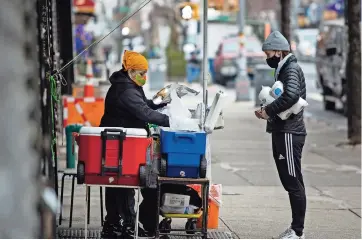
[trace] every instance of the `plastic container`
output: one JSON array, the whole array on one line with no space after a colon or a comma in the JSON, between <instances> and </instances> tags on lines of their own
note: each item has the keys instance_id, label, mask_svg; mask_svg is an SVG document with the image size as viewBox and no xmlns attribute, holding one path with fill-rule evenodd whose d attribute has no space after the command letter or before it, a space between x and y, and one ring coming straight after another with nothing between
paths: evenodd
<instances>
[{"instance_id":1,"label":"plastic container","mask_svg":"<svg viewBox=\"0 0 362 240\"><path fill-rule=\"evenodd\" d=\"M190 196L186 195L177 194L165 193L162 200L164 206L175 207L187 207L189 204L190 200Z\"/></svg>"},{"instance_id":2,"label":"plastic container","mask_svg":"<svg viewBox=\"0 0 362 240\"><path fill-rule=\"evenodd\" d=\"M187 215L191 214L195 214L195 210L199 209L198 208L198 207L191 205L190 205L186 207L177 207L163 206L159 209L161 210L163 214L185 214L184 218L185 217L187 217Z\"/></svg>"},{"instance_id":3,"label":"plastic container","mask_svg":"<svg viewBox=\"0 0 362 240\"><path fill-rule=\"evenodd\" d=\"M105 184L139 186L139 167L146 164L147 160L150 161L152 152L152 138L148 138L146 130L142 129L109 128L93 127L82 127L79 133L78 142L79 146L78 163L78 171L80 168L80 174L84 173L84 182L90 184ZM120 160L120 152L122 154ZM104 163L102 160L104 157Z\"/></svg>"},{"instance_id":4,"label":"plastic container","mask_svg":"<svg viewBox=\"0 0 362 240\"><path fill-rule=\"evenodd\" d=\"M219 225L219 212L221 204L222 189L222 185L220 184L212 184L210 187L209 194L209 198L208 203L209 207L208 212L208 221L207 228L210 229L217 229ZM189 186L196 190L199 194L201 197L201 186L199 185L191 185ZM197 227L201 229L202 223L202 219L201 217L197 219Z\"/></svg>"},{"instance_id":5,"label":"plastic container","mask_svg":"<svg viewBox=\"0 0 362 240\"><path fill-rule=\"evenodd\" d=\"M202 131L198 132L176 131L172 131L164 129L161 129L161 149L162 153L174 153L197 154L205 154L206 140L206 133Z\"/></svg>"},{"instance_id":6,"label":"plastic container","mask_svg":"<svg viewBox=\"0 0 362 240\"><path fill-rule=\"evenodd\" d=\"M166 177L179 177L198 178L199 174L201 159L204 157L206 148L206 132L197 132L175 131L161 129L161 152L167 161Z\"/></svg>"},{"instance_id":7,"label":"plastic container","mask_svg":"<svg viewBox=\"0 0 362 240\"><path fill-rule=\"evenodd\" d=\"M209 229L217 229L219 225L219 210L220 206L218 204L211 200L209 200L208 218L207 227ZM198 218L196 224L198 228L201 228L202 226L202 218Z\"/></svg>"}]
</instances>

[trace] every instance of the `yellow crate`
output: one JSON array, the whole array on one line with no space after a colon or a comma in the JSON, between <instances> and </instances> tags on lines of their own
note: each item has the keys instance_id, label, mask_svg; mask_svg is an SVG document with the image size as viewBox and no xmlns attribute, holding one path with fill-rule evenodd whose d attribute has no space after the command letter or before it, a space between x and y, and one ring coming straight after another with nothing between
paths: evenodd
<instances>
[{"instance_id":1,"label":"yellow crate","mask_svg":"<svg viewBox=\"0 0 362 240\"><path fill-rule=\"evenodd\" d=\"M191 214L172 214L174 213L161 214L163 217L168 218L193 218L197 219L200 218L203 212L201 211L197 212L199 213Z\"/></svg>"}]
</instances>

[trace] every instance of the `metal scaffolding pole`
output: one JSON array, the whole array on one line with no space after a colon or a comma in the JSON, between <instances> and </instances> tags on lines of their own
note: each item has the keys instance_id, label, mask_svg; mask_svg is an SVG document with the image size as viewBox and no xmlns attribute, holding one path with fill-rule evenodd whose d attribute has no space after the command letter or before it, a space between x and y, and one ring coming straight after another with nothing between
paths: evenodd
<instances>
[{"instance_id":1,"label":"metal scaffolding pole","mask_svg":"<svg viewBox=\"0 0 362 240\"><path fill-rule=\"evenodd\" d=\"M207 49L208 51L207 44L207 29L208 9L208 0L203 0L203 22L202 26L203 30L203 65L202 69L203 89L203 102L205 106L206 109L207 107L207 98L208 70L208 64ZM207 110L203 109L201 123L202 121L202 129L204 128L204 124L206 116L206 111Z\"/></svg>"}]
</instances>

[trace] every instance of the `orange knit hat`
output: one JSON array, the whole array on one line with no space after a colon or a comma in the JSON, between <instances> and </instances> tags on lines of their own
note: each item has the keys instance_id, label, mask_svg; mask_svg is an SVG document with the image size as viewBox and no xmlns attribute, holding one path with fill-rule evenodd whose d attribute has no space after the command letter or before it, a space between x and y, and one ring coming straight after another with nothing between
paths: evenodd
<instances>
[{"instance_id":1,"label":"orange knit hat","mask_svg":"<svg viewBox=\"0 0 362 240\"><path fill-rule=\"evenodd\" d=\"M145 57L139 53L132 51L125 50L124 52L123 61L123 66L126 71L131 69L132 70L148 70L148 63Z\"/></svg>"}]
</instances>

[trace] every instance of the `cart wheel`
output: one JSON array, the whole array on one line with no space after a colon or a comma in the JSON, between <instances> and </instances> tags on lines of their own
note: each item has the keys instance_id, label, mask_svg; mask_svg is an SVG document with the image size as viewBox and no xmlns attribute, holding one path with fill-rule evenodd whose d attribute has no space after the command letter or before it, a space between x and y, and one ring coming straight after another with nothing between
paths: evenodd
<instances>
[{"instance_id":1,"label":"cart wheel","mask_svg":"<svg viewBox=\"0 0 362 240\"><path fill-rule=\"evenodd\" d=\"M162 158L160 161L159 168L159 175L162 176L166 176L167 165L167 161L166 160Z\"/></svg>"},{"instance_id":2,"label":"cart wheel","mask_svg":"<svg viewBox=\"0 0 362 240\"><path fill-rule=\"evenodd\" d=\"M172 220L168 218L163 219L160 223L159 226L159 228L161 233L170 233L171 228L171 224Z\"/></svg>"},{"instance_id":3,"label":"cart wheel","mask_svg":"<svg viewBox=\"0 0 362 240\"><path fill-rule=\"evenodd\" d=\"M199 172L200 178L206 178L207 166L207 162L205 156L203 156L200 163L200 174Z\"/></svg>"},{"instance_id":4,"label":"cart wheel","mask_svg":"<svg viewBox=\"0 0 362 240\"><path fill-rule=\"evenodd\" d=\"M193 231L196 230L196 224L195 220L191 219L187 221L185 225L185 229L187 234L192 234L196 233Z\"/></svg>"},{"instance_id":5,"label":"cart wheel","mask_svg":"<svg viewBox=\"0 0 362 240\"><path fill-rule=\"evenodd\" d=\"M79 162L77 168L77 184L83 184L85 179L85 167L83 162Z\"/></svg>"},{"instance_id":6,"label":"cart wheel","mask_svg":"<svg viewBox=\"0 0 362 240\"><path fill-rule=\"evenodd\" d=\"M144 166L140 166L139 173L140 186L146 186L146 167Z\"/></svg>"}]
</instances>

